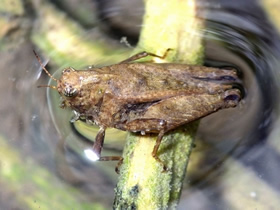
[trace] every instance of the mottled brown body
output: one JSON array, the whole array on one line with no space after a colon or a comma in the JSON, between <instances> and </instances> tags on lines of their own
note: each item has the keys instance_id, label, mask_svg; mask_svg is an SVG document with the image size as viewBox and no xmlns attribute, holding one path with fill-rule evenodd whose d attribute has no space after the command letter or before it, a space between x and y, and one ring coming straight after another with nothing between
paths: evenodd
<instances>
[{"instance_id":1,"label":"mottled brown body","mask_svg":"<svg viewBox=\"0 0 280 210\"><path fill-rule=\"evenodd\" d=\"M89 123L97 124L100 128L94 146L94 150L98 157L100 157L102 147L106 128L111 127L128 131L146 133L159 133L156 145L153 152L153 156L158 160L156 154L161 140L164 133L177 127L210 114L224 108L236 107L240 99L240 90L233 88L233 84L238 80L236 71L198 66L191 66L184 64L163 63L159 64L155 63L132 63L130 62L149 55L158 57L162 57L150 53L142 52L118 64L97 68L93 68L86 70L75 70L72 68L66 68L63 72L61 77L57 82L57 87L55 87L64 100L63 106L75 110L77 115L76 119L84 119ZM100 160L107 160L111 158L100 158ZM116 157L110 159L121 159Z\"/></svg>"}]
</instances>

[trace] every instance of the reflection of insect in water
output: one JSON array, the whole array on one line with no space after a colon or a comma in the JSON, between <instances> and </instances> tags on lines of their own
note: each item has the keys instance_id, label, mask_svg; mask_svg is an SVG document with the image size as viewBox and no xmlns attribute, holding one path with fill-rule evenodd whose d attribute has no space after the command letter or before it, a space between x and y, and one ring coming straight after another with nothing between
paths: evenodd
<instances>
[{"instance_id":1,"label":"reflection of insect in water","mask_svg":"<svg viewBox=\"0 0 280 210\"><path fill-rule=\"evenodd\" d=\"M84 119L87 123L99 125L99 131L96 136L93 151L99 161L117 160L122 161L122 157L116 156L101 157L101 152L103 145L106 128L110 127L133 132L140 132L143 136L146 133L157 133L158 135L152 154L156 160L162 163L157 154L163 135L167 132L181 125L195 120L225 108L236 107L241 97L239 89L234 88L233 83L238 81L237 73L234 69L228 70L198 66L190 66L185 64L163 63L132 63L134 61L147 56L152 56L164 59L169 51L169 48L164 55L160 56L146 52L141 52L117 64L112 65L99 68L92 68L88 70L76 70L70 67L63 70L61 77L57 79L52 76L42 64L38 55L34 52L40 64L49 77L57 82L57 86L42 86L56 89L63 99L62 107L68 107L75 111L75 120Z\"/></svg>"}]
</instances>

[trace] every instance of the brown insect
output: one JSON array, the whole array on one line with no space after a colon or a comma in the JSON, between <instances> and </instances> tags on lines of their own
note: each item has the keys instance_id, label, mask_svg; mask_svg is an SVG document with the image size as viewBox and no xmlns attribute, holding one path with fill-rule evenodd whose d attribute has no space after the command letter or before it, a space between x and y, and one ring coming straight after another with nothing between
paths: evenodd
<instances>
[{"instance_id":1,"label":"brown insect","mask_svg":"<svg viewBox=\"0 0 280 210\"><path fill-rule=\"evenodd\" d=\"M63 107L68 107L75 111L76 115L76 119L85 119L87 123L98 125L100 129L96 136L95 142L92 149L100 161L115 160L122 160L122 157L115 156L105 157L101 157L101 152L103 145L106 128L110 127L128 131L146 133L157 133L158 135L152 154L157 161L161 162L157 156L157 152L164 134L169 131L181 125L188 123L225 108L236 107L241 98L241 94L239 89L234 88L233 84L238 82L237 71L233 69L229 70L198 66L192 66L184 64L166 63L148 63L142 62L134 63L134 61L147 56L152 56L164 59L169 51L169 48L163 56L159 56L152 53L144 52L139 53L117 64L86 70L76 70L70 67L63 70L60 79L55 79L42 64L38 55L34 52L43 69L48 75L51 78L57 82L57 86L46 86L57 90L63 99Z\"/></svg>"}]
</instances>

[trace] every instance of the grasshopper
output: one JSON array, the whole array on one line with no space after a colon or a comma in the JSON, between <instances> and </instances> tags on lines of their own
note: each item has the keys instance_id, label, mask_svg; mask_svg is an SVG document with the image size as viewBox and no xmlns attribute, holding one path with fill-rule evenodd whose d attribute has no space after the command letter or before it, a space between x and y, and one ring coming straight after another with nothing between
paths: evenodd
<instances>
[{"instance_id":1,"label":"grasshopper","mask_svg":"<svg viewBox=\"0 0 280 210\"><path fill-rule=\"evenodd\" d=\"M41 66L51 79L56 80L57 86L44 86L56 89L63 99L62 107L73 109L76 115L75 120L84 119L88 123L99 126L99 131L96 136L93 148L98 160L102 161L115 160L122 161L122 157L116 156L101 157L101 153L104 141L105 132L107 128L114 128L126 131L145 133L154 133L158 134L152 155L156 160L162 163L157 154L160 144L165 133L177 127L201 118L222 109L236 107L241 99L241 92L234 85L238 80L237 71L234 69L223 69L200 66L194 66L176 63L167 63L133 62L139 59L149 56L164 59L170 49L168 49L163 56L143 51L117 64L85 70L76 70L71 67L64 69L59 80L54 78L43 65L38 55L34 52Z\"/></svg>"}]
</instances>

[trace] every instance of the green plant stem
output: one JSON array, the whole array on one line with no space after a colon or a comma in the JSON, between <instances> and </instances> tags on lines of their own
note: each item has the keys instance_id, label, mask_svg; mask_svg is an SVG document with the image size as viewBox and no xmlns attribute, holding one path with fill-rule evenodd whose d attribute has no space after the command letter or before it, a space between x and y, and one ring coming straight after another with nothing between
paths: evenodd
<instances>
[{"instance_id":1,"label":"green plant stem","mask_svg":"<svg viewBox=\"0 0 280 210\"><path fill-rule=\"evenodd\" d=\"M278 0L261 0L260 3L261 5L264 9L268 16L268 17L274 25L278 31L279 34L280 32L280 17L279 13L280 3Z\"/></svg>"},{"instance_id":2,"label":"green plant stem","mask_svg":"<svg viewBox=\"0 0 280 210\"><path fill-rule=\"evenodd\" d=\"M114 205L114 209L152 209L175 209L180 197L181 189L193 143L194 138L198 125L197 121L167 134L164 138L158 153L159 158L165 163L169 170L168 172L163 172L162 165L157 162L151 155L155 142L156 136L140 136L132 134L129 135L123 154L124 160L121 170L119 181L115 190L116 194ZM143 28L141 32L140 40L136 52L144 50L160 55L163 55L166 49L170 48L174 49L168 54L167 62L179 62L191 64L202 64L204 54L204 50L202 37L199 33L203 26L203 22L195 17L196 10L194 1L169 0L164 2L159 0L146 0L145 5L146 13L144 17Z\"/></svg>"}]
</instances>

